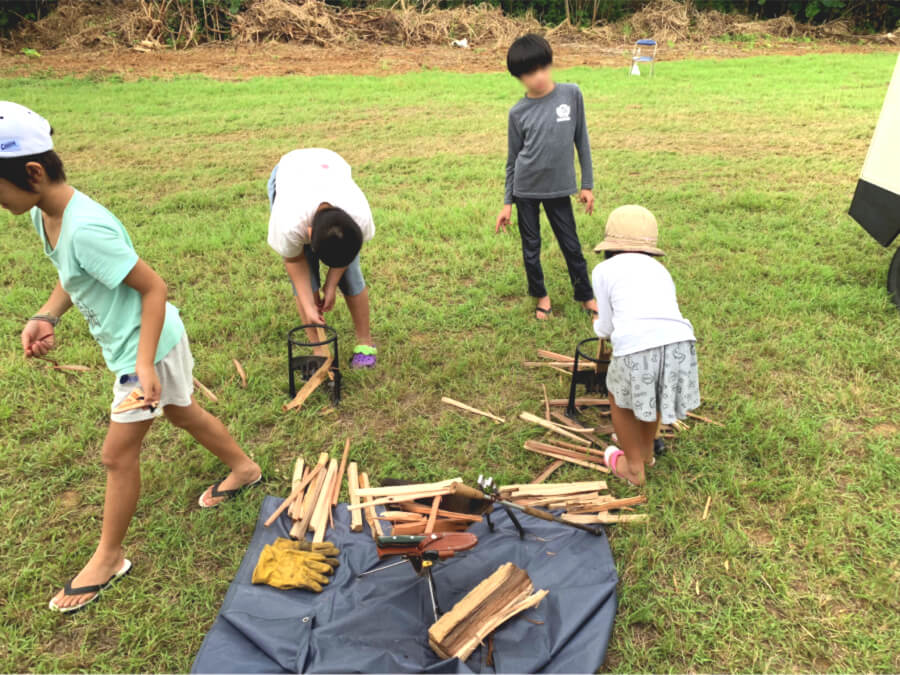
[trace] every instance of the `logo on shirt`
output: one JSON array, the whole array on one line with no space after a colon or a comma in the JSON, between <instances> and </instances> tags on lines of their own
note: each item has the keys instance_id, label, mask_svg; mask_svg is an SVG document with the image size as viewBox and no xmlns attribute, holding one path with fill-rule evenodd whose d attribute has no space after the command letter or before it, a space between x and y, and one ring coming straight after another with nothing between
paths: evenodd
<instances>
[{"instance_id":1,"label":"logo on shirt","mask_svg":"<svg viewBox=\"0 0 900 675\"><path fill-rule=\"evenodd\" d=\"M557 118L557 122L561 122L570 121L570 117L571 109L568 104L560 104L556 109Z\"/></svg>"},{"instance_id":2,"label":"logo on shirt","mask_svg":"<svg viewBox=\"0 0 900 675\"><path fill-rule=\"evenodd\" d=\"M12 140L8 141L0 142L0 152L11 151L16 151L20 149L20 147L16 140Z\"/></svg>"},{"instance_id":3,"label":"logo on shirt","mask_svg":"<svg viewBox=\"0 0 900 675\"><path fill-rule=\"evenodd\" d=\"M100 321L98 316L94 310L86 305L73 300L73 302L83 315L87 321L89 326L92 329L100 327Z\"/></svg>"}]
</instances>

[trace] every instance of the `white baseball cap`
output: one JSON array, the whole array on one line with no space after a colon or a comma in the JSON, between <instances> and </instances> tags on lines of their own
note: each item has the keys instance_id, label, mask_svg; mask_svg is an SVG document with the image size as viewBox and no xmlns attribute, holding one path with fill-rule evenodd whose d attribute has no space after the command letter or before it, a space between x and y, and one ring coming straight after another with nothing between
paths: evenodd
<instances>
[{"instance_id":1,"label":"white baseball cap","mask_svg":"<svg viewBox=\"0 0 900 675\"><path fill-rule=\"evenodd\" d=\"M0 101L0 159L28 156L42 153L53 149L53 142L51 136L51 125L46 119L29 109L19 104L8 101Z\"/></svg>"}]
</instances>

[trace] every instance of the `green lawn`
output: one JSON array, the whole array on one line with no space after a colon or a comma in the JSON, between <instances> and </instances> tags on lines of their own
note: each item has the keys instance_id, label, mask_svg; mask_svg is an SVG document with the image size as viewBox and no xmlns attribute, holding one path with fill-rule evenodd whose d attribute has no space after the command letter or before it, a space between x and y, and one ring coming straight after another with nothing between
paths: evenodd
<instances>
[{"instance_id":1,"label":"green lawn","mask_svg":"<svg viewBox=\"0 0 900 675\"><path fill-rule=\"evenodd\" d=\"M50 119L72 183L110 208L127 226L141 255L166 279L192 339L197 376L221 398L209 406L264 468L268 485L218 512L200 512L195 498L223 470L213 458L166 423L159 423L144 445L144 494L126 544L136 571L92 608L68 620L46 611L48 598L84 563L96 544L105 481L98 453L106 429L112 381L82 319L74 311L61 323L59 359L97 368L78 376L49 371L20 357L20 324L45 300L56 278L27 219L0 215L0 328L5 339L0 354L0 668L4 671L182 671L188 669L243 554L263 493L285 495L292 459L338 449L350 434L354 456L376 481L387 476L426 480L491 473L500 481L527 481L547 463L521 447L539 432L517 421L498 426L440 405L442 393L514 419L519 411L539 412L542 381L556 398L567 392L563 375L520 368L541 347L567 352L591 330L570 292L561 253L549 242L543 259L558 318L547 324L532 321L516 232L495 237L492 225L501 200L507 110L521 92L507 75L429 72L383 77L288 77L225 83L197 77L130 82L32 78L0 80L0 97L32 106ZM683 309L699 336L703 411L726 427L695 425L675 442L648 482L650 523L613 528L609 533L621 580L618 616L605 668L614 671L899 671L900 508L898 316L883 290L889 255L845 215L896 57L887 53L665 63L655 79L626 77L622 70L577 68L557 74L584 90L594 153L598 214L578 217L585 250L600 238L606 214L621 203L638 202L656 212ZM265 179L281 153L299 146L327 146L346 156L373 207L379 232L363 253L381 358L376 373L345 373L345 398L338 415L322 415L321 393L298 414L285 414L285 332L299 323L281 263L266 244ZM348 357L353 330L342 303L331 317ZM247 390L239 388L231 360L240 359L251 377ZM553 480L585 478L587 471L564 469ZM707 496L712 497L709 520L700 520ZM635 493L614 481L615 495Z\"/></svg>"}]
</instances>

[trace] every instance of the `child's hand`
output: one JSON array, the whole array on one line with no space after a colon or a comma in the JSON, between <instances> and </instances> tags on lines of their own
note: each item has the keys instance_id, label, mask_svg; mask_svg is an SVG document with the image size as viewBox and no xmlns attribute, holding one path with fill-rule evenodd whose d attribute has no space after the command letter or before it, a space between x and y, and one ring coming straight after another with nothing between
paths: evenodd
<instances>
[{"instance_id":1,"label":"child's hand","mask_svg":"<svg viewBox=\"0 0 900 675\"><path fill-rule=\"evenodd\" d=\"M511 204L505 204L498 216L495 227L495 233L498 233L502 230L505 234L506 230L506 227L510 225L512 208Z\"/></svg>"},{"instance_id":2,"label":"child's hand","mask_svg":"<svg viewBox=\"0 0 900 675\"><path fill-rule=\"evenodd\" d=\"M149 407L156 407L159 403L161 392L161 384L155 369L152 365L137 365L136 371L141 387L144 393L144 402Z\"/></svg>"},{"instance_id":3,"label":"child's hand","mask_svg":"<svg viewBox=\"0 0 900 675\"><path fill-rule=\"evenodd\" d=\"M594 197L591 190L585 189L581 189L579 196L579 201L585 205L585 212L589 215L593 214L594 202Z\"/></svg>"},{"instance_id":4,"label":"child's hand","mask_svg":"<svg viewBox=\"0 0 900 675\"><path fill-rule=\"evenodd\" d=\"M27 322L21 334L21 340L25 357L43 357L55 347L55 337L53 325L49 322L36 320L32 320Z\"/></svg>"}]
</instances>

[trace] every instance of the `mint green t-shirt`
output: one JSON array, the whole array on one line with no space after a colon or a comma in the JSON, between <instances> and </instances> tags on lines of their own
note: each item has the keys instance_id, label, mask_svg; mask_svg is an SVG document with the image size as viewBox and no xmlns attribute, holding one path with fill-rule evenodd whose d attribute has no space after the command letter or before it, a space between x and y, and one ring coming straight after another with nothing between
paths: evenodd
<instances>
[{"instance_id":1,"label":"mint green t-shirt","mask_svg":"<svg viewBox=\"0 0 900 675\"><path fill-rule=\"evenodd\" d=\"M108 368L118 376L135 372L141 324L142 299L140 293L122 282L139 260L129 236L120 221L105 208L76 189L64 211L60 235L55 248L50 247L44 231L42 212L36 207L31 210L32 220L44 246L44 251L57 269L62 287L88 322L90 332L101 347ZM185 330L176 307L166 302L166 314L155 358L158 363L179 342Z\"/></svg>"}]
</instances>

